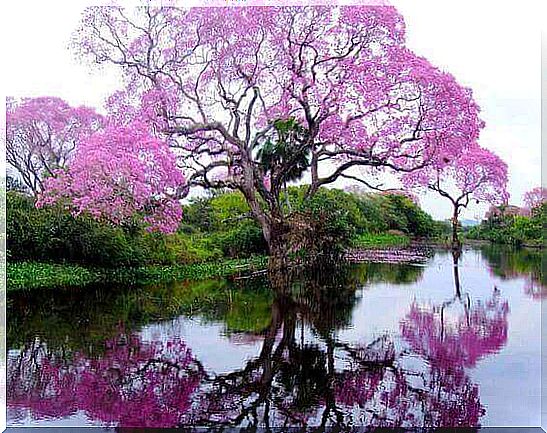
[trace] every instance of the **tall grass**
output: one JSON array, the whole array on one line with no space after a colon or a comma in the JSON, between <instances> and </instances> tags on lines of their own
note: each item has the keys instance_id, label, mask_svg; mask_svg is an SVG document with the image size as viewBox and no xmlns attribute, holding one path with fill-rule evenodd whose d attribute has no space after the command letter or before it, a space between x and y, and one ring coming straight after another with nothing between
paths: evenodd
<instances>
[{"instance_id":1,"label":"tall grass","mask_svg":"<svg viewBox=\"0 0 547 433\"><path fill-rule=\"evenodd\" d=\"M82 287L94 284L113 284L138 285L181 280L199 280L217 277L225 277L244 271L266 267L267 257L258 256L250 259L239 259L229 260L213 263L206 263L172 266L145 266L141 267L108 269L102 268L90 268L69 264L56 264L32 262L16 262L7 264L7 291L70 287Z\"/></svg>"},{"instance_id":2,"label":"tall grass","mask_svg":"<svg viewBox=\"0 0 547 433\"><path fill-rule=\"evenodd\" d=\"M354 239L353 246L357 248L372 248L395 247L403 247L408 246L410 242L410 238L405 235L400 235L388 233L375 234L367 233L359 235Z\"/></svg>"}]
</instances>

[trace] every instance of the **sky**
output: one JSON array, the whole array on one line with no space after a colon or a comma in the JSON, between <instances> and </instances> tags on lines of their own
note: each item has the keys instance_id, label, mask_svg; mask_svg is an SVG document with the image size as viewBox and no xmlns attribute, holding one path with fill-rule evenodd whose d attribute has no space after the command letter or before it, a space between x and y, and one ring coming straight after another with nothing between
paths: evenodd
<instances>
[{"instance_id":1,"label":"sky","mask_svg":"<svg viewBox=\"0 0 547 433\"><path fill-rule=\"evenodd\" d=\"M541 16L546 17L540 1L524 0L518 2L482 0L391 0L405 18L407 29L407 45L418 54L427 58L436 66L452 73L461 84L473 89L475 98L481 107L486 126L481 135L480 144L498 154L508 165L510 202L520 205L523 193L541 184ZM86 105L100 108L106 96L116 90L120 77L114 68L93 69L79 62L69 48L70 38L79 21L82 8L90 2L86 0L73 0L64 4L59 1L6 2L0 24L0 29L5 46L0 95L5 96L59 96L74 105ZM451 215L450 203L432 193L419 198L423 208L439 220L447 218ZM463 218L480 219L488 206L476 205L463 213ZM193 0L187 0L184 4L197 3Z\"/></svg>"}]
</instances>

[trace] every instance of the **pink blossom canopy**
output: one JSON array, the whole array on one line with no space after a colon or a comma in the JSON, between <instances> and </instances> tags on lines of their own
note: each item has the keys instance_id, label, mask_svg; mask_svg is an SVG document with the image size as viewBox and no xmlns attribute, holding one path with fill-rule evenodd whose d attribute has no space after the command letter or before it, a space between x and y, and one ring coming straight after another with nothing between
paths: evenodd
<instances>
[{"instance_id":1,"label":"pink blossom canopy","mask_svg":"<svg viewBox=\"0 0 547 433\"><path fill-rule=\"evenodd\" d=\"M151 136L146 125L138 122L125 127L108 126L103 132L96 133L80 143L74 161L66 171L61 170L55 171L55 177L48 178L45 183L46 189L40 196L37 206L50 205L60 202L77 215L84 213L118 224L141 218L151 230L157 230L167 233L177 230L182 213L181 205L176 196L177 189L181 187L184 180L182 174L176 167L175 155L164 141Z\"/></svg>"},{"instance_id":2,"label":"pink blossom canopy","mask_svg":"<svg viewBox=\"0 0 547 433\"><path fill-rule=\"evenodd\" d=\"M437 155L435 163L422 170L403 175L403 182L408 187L425 187L439 192L443 195L447 194L456 202L473 199L494 204L502 204L508 201L507 184L508 177L507 170L507 164L491 151L474 144L455 157L443 154Z\"/></svg>"},{"instance_id":3,"label":"pink blossom canopy","mask_svg":"<svg viewBox=\"0 0 547 433\"><path fill-rule=\"evenodd\" d=\"M532 209L536 208L540 206L547 201L547 188L541 187L536 187L529 191L524 194L523 199L526 213L530 214Z\"/></svg>"}]
</instances>

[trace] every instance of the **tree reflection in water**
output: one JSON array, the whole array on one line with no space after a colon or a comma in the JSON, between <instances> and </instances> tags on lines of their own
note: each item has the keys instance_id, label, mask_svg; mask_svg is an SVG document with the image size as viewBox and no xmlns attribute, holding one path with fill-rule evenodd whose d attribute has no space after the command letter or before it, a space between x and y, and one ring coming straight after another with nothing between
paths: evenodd
<instances>
[{"instance_id":1,"label":"tree reflection in water","mask_svg":"<svg viewBox=\"0 0 547 433\"><path fill-rule=\"evenodd\" d=\"M25 347L16 360L11 358L8 363L8 405L12 418L24 417L25 409L29 409L35 418L53 417L60 418L84 411L88 418L110 425L142 427L176 426L190 407L192 393L200 383L203 373L199 365L192 356L191 352L181 340L145 343L137 335L120 332L116 338L105 342L105 353L97 357L89 357L79 352L70 353L48 351L47 344L37 339Z\"/></svg>"},{"instance_id":2,"label":"tree reflection in water","mask_svg":"<svg viewBox=\"0 0 547 433\"><path fill-rule=\"evenodd\" d=\"M320 430L328 426L343 429L356 426L397 427L425 426L430 427L477 426L484 411L479 399L478 386L469 379L466 369L475 365L479 359L500 349L507 339L507 304L496 294L486 303L463 303L465 313L450 324L441 319L440 306L424 308L414 303L401 324L401 336L383 335L368 344L350 344L339 337L339 331L351 325L352 311L357 301L357 289L363 285L362 274L344 268L289 272L271 281L275 294L271 306L269 325L260 332L261 346L258 356L247 361L240 369L224 374L215 374L205 369L181 340L171 339L147 343L135 332L123 332L106 343L104 351L91 355L78 351L49 350L46 344L37 340L27 345L17 357L9 357L8 400L10 411L24 415L23 409L30 409L35 417L62 417L81 411L97 422L127 427L168 427L184 425L206 426L218 431L233 427L312 427Z\"/></svg>"}]
</instances>

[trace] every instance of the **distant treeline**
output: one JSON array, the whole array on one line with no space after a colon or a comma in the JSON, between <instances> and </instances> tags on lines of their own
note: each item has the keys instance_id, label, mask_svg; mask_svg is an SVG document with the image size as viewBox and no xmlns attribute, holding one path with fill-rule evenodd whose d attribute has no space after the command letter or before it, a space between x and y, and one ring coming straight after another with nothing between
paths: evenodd
<instances>
[{"instance_id":1,"label":"distant treeline","mask_svg":"<svg viewBox=\"0 0 547 433\"><path fill-rule=\"evenodd\" d=\"M36 209L33 197L11 190L7 195L7 239L8 259L12 261L35 261L61 263L65 262L105 267L134 266L153 264L172 264L206 262L226 258L240 258L267 254L267 247L260 228L250 215L250 209L239 192L221 192L205 197L196 198L184 207L184 215L177 233L170 235L149 232L136 224L116 226L96 220L87 215L72 216L60 206ZM351 193L336 189L323 189L310 201L304 200L304 187L290 187L283 199L288 212L306 212L310 215L320 215L325 221L323 228L341 248L361 243L374 246L374 241L392 243L412 237L438 237L445 231L445 224L436 222L409 198L403 195L369 194Z\"/></svg>"},{"instance_id":2,"label":"distant treeline","mask_svg":"<svg viewBox=\"0 0 547 433\"><path fill-rule=\"evenodd\" d=\"M471 228L467 233L467 238L471 239L488 240L494 243L515 245L516 246L543 246L543 235L544 231L547 226L547 202L530 210L530 215L521 215L509 214L504 211L504 207L500 207L497 212L492 213L486 220L482 221L480 225Z\"/></svg>"}]
</instances>

